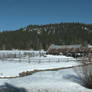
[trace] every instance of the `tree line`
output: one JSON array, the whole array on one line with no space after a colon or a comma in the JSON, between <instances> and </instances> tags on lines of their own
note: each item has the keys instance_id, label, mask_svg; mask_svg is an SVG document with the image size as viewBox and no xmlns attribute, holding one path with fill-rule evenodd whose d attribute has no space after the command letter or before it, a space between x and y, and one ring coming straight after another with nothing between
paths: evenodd
<instances>
[{"instance_id":1,"label":"tree line","mask_svg":"<svg viewBox=\"0 0 92 92\"><path fill-rule=\"evenodd\" d=\"M55 24L39 25L29 25L26 27L22 28L18 30L12 31L6 31L0 32L0 49L25 49L23 50L28 49L32 49L36 50L43 49L47 50L48 48L51 44L62 45L80 44L83 44L87 43L92 44L92 26L91 24L75 23L58 23L60 24Z\"/></svg>"}]
</instances>

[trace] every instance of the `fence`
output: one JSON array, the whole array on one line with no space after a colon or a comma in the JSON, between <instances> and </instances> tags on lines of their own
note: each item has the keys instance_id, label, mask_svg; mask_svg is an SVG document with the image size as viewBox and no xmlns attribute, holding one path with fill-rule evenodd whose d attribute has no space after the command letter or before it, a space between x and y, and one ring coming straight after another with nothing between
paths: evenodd
<instances>
[{"instance_id":1,"label":"fence","mask_svg":"<svg viewBox=\"0 0 92 92\"><path fill-rule=\"evenodd\" d=\"M58 62L56 63L60 62L64 62L75 61L75 59L71 58L73 59L69 58L54 58L46 57L46 52L42 51L27 51L29 52L25 51L24 52L22 51L18 51L16 52L0 52L0 61L5 62L3 61L7 62L5 61L17 62L21 62L34 63L47 63Z\"/></svg>"},{"instance_id":2,"label":"fence","mask_svg":"<svg viewBox=\"0 0 92 92\"><path fill-rule=\"evenodd\" d=\"M35 63L48 63L49 62L50 63L55 62L59 63L57 62L66 62L75 61L80 62L84 59L82 58L75 59L73 58L67 58L69 57L65 58L60 57L62 58L51 58L53 57L49 58L51 57L46 57L46 52L44 51L0 51L0 61L5 62L3 61L7 62L6 61L16 62L20 62ZM86 59L89 59L87 58L84 60L87 61ZM91 58L90 62L92 60ZM92 56L91 54L90 56Z\"/></svg>"}]
</instances>

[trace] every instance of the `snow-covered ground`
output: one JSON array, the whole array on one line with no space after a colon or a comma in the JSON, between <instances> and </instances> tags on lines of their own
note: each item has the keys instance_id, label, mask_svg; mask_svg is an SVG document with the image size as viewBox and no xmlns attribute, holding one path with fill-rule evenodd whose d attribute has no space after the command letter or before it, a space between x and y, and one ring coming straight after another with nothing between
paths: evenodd
<instances>
[{"instance_id":1,"label":"snow-covered ground","mask_svg":"<svg viewBox=\"0 0 92 92\"><path fill-rule=\"evenodd\" d=\"M0 91L2 87L5 83L9 83L8 88L10 84L11 85L18 87L22 87L26 89L27 89L28 92L91 92L92 90L86 88L81 85L81 82L77 76L72 68L68 68L70 69L63 69L55 71L48 71L38 72L28 76L15 78L5 79L0 79ZM37 53L32 57L31 55L31 57L27 56L29 52L30 53L31 53L30 51L26 51L26 53L24 56L25 51L21 51L22 55L21 57L12 57L14 58L9 57L11 54L15 54L15 52L16 52L17 55L20 55L20 51L5 51L1 51L0 54L1 55L0 62L0 77L11 77L18 76L18 74L24 71L42 70L47 69L61 68L75 66L79 64L74 58L70 57L68 57L61 55L55 56L57 55L44 55L40 56L39 53L39 51L33 51L33 53ZM7 58L7 56L6 52L10 55ZM2 59L2 55L3 53L3 57Z\"/></svg>"},{"instance_id":2,"label":"snow-covered ground","mask_svg":"<svg viewBox=\"0 0 92 92\"><path fill-rule=\"evenodd\" d=\"M14 77L20 75L18 74L22 72L26 71L25 72L27 71L40 70L48 69L59 68L69 67L78 65L78 63L73 61L75 61L75 59L71 57L67 57L62 55L60 56L48 55L44 57L42 56L41 58L40 56L28 58L21 58L21 59L19 58L15 59L17 58L13 58L13 59L9 61L9 60L7 61L3 60L5 61L0 60L0 77Z\"/></svg>"},{"instance_id":3,"label":"snow-covered ground","mask_svg":"<svg viewBox=\"0 0 92 92\"><path fill-rule=\"evenodd\" d=\"M65 70L51 71L39 72L29 76L19 78L9 79L0 79L0 85L4 85L4 83L7 83L17 87L21 87L27 89L28 92L92 92L92 90L90 89L84 88L86 87L81 86L80 82L78 78L74 72L74 70L72 69L63 69Z\"/></svg>"}]
</instances>

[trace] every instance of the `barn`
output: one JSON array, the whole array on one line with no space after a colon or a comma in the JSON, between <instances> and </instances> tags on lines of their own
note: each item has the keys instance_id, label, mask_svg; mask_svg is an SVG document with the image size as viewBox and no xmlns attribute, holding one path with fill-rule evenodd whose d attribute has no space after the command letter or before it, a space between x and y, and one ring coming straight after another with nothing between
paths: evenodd
<instances>
[{"instance_id":1,"label":"barn","mask_svg":"<svg viewBox=\"0 0 92 92\"><path fill-rule=\"evenodd\" d=\"M60 55L60 54L69 55L75 55L73 56L78 55L87 55L87 53L92 53L92 45L89 44L85 46L83 46L79 44L73 45L57 45L53 44L49 46L48 51L49 54Z\"/></svg>"}]
</instances>

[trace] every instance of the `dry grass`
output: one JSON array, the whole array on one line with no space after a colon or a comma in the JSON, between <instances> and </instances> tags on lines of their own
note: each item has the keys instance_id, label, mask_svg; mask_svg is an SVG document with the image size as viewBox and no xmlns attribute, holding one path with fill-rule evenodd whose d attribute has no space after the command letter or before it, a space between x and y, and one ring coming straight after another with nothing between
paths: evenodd
<instances>
[{"instance_id":1,"label":"dry grass","mask_svg":"<svg viewBox=\"0 0 92 92\"><path fill-rule=\"evenodd\" d=\"M74 70L79 78L83 86L87 88L92 89L92 62L91 64L92 60L92 55L90 58L89 55L86 59L85 56L82 60L82 66L76 67L75 66Z\"/></svg>"}]
</instances>

